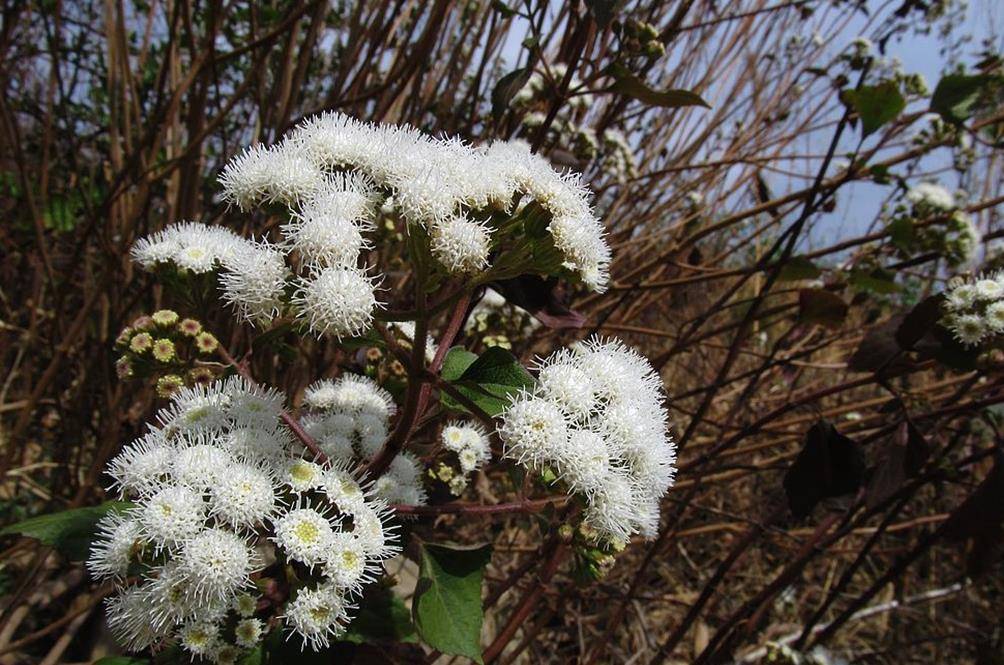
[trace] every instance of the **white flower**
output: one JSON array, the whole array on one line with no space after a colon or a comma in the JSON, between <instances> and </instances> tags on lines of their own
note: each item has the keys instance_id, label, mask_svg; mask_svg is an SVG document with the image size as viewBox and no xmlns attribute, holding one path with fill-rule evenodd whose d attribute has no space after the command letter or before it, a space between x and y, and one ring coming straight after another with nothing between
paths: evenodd
<instances>
[{"instance_id":1,"label":"white flower","mask_svg":"<svg viewBox=\"0 0 1004 665\"><path fill-rule=\"evenodd\" d=\"M437 224L432 228L431 239L431 250L434 257L451 273L475 273L484 270L488 265L488 255L490 247L490 231L485 225L462 216L455 216Z\"/></svg>"},{"instance_id":2,"label":"white flower","mask_svg":"<svg viewBox=\"0 0 1004 665\"><path fill-rule=\"evenodd\" d=\"M388 436L388 422L386 418L365 413L355 416L356 434L362 456L368 458L377 454L382 448Z\"/></svg>"},{"instance_id":3,"label":"white flower","mask_svg":"<svg viewBox=\"0 0 1004 665\"><path fill-rule=\"evenodd\" d=\"M366 552L368 557L380 560L389 558L397 554L400 550L397 544L395 535L386 522L389 517L390 513L384 504L376 502L377 507L373 507L374 501L366 504L359 504L349 511L353 519L353 534Z\"/></svg>"},{"instance_id":4,"label":"white flower","mask_svg":"<svg viewBox=\"0 0 1004 665\"><path fill-rule=\"evenodd\" d=\"M228 467L210 488L210 514L234 529L247 528L255 528L264 522L276 509L277 499L274 484L268 473L250 464L236 463Z\"/></svg>"},{"instance_id":5,"label":"white flower","mask_svg":"<svg viewBox=\"0 0 1004 665\"><path fill-rule=\"evenodd\" d=\"M421 465L418 459L412 454L408 452L402 452L395 457L391 462L387 472L394 475L397 479L406 484L414 484L419 480L421 473Z\"/></svg>"},{"instance_id":6,"label":"white flower","mask_svg":"<svg viewBox=\"0 0 1004 665\"><path fill-rule=\"evenodd\" d=\"M144 535L154 543L157 548L167 547L171 548L179 546L202 530L205 513L205 504L201 494L185 486L166 486L131 511L142 527Z\"/></svg>"},{"instance_id":7,"label":"white flower","mask_svg":"<svg viewBox=\"0 0 1004 665\"><path fill-rule=\"evenodd\" d=\"M179 633L181 644L186 650L196 656L208 656L214 652L219 642L219 627L212 622L202 621L195 621L183 627Z\"/></svg>"},{"instance_id":8,"label":"white flower","mask_svg":"<svg viewBox=\"0 0 1004 665\"><path fill-rule=\"evenodd\" d=\"M148 599L144 588L140 586L132 586L116 596L109 598L106 602L106 611L109 628L121 644L130 651L140 651L151 646L168 635L170 626L160 626L150 620Z\"/></svg>"},{"instance_id":9,"label":"white flower","mask_svg":"<svg viewBox=\"0 0 1004 665\"><path fill-rule=\"evenodd\" d=\"M957 311L972 307L980 296L974 284L967 282L954 287L947 295L946 304L950 310Z\"/></svg>"},{"instance_id":10,"label":"white flower","mask_svg":"<svg viewBox=\"0 0 1004 665\"><path fill-rule=\"evenodd\" d=\"M153 431L142 438L127 446L109 464L107 472L114 480L114 486L118 487L120 496L124 496L128 493L145 494L159 488L161 482L170 473L175 452L173 447L169 445L160 431Z\"/></svg>"},{"instance_id":11,"label":"white flower","mask_svg":"<svg viewBox=\"0 0 1004 665\"><path fill-rule=\"evenodd\" d=\"M444 427L441 437L444 447L456 453L462 469L465 474L477 469L491 458L491 452L490 443L484 430L478 423L462 423L458 421L452 421Z\"/></svg>"},{"instance_id":12,"label":"white flower","mask_svg":"<svg viewBox=\"0 0 1004 665\"><path fill-rule=\"evenodd\" d=\"M618 473L610 473L605 477L602 485L596 490L585 511L585 523L599 532L615 540L626 541L636 529L638 515L637 504L637 492L626 475Z\"/></svg>"},{"instance_id":13,"label":"white flower","mask_svg":"<svg viewBox=\"0 0 1004 665\"><path fill-rule=\"evenodd\" d=\"M284 203L290 205L309 197L324 185L324 175L310 159L288 144L280 144L267 149L260 146L253 146L227 164L219 178L219 182L223 186L226 199L244 209L261 200Z\"/></svg>"},{"instance_id":14,"label":"white flower","mask_svg":"<svg viewBox=\"0 0 1004 665\"><path fill-rule=\"evenodd\" d=\"M353 268L325 268L309 279L300 280L299 289L292 299L298 309L297 317L305 320L312 331L319 336L331 334L338 339L362 335L368 328L372 320L372 313L377 304L372 280L361 271Z\"/></svg>"},{"instance_id":15,"label":"white flower","mask_svg":"<svg viewBox=\"0 0 1004 665\"><path fill-rule=\"evenodd\" d=\"M216 484L223 474L227 473L234 461L231 455L217 445L214 440L200 435L190 439L189 445L183 445L176 454L173 467L173 478L179 482L199 491L205 490Z\"/></svg>"},{"instance_id":16,"label":"white flower","mask_svg":"<svg viewBox=\"0 0 1004 665\"><path fill-rule=\"evenodd\" d=\"M241 647L248 648L252 648L256 646L260 640L263 630L263 625L260 620L253 618L247 618L238 622L234 630L236 644Z\"/></svg>"},{"instance_id":17,"label":"white flower","mask_svg":"<svg viewBox=\"0 0 1004 665\"><path fill-rule=\"evenodd\" d=\"M588 430L571 430L562 450L556 451L561 461L562 477L573 490L591 495L602 488L611 467L611 458L607 443L601 434Z\"/></svg>"},{"instance_id":18,"label":"white flower","mask_svg":"<svg viewBox=\"0 0 1004 665\"><path fill-rule=\"evenodd\" d=\"M254 324L263 324L272 321L283 309L284 288L290 272L286 265L284 255L266 242L256 243L249 242L224 261L224 269L220 277L223 299L239 313L240 317Z\"/></svg>"},{"instance_id":19,"label":"white flower","mask_svg":"<svg viewBox=\"0 0 1004 665\"><path fill-rule=\"evenodd\" d=\"M571 363L567 353L559 355L541 368L538 376L541 386L542 392L565 412L574 419L586 419L596 405L595 387L592 380L588 374Z\"/></svg>"},{"instance_id":20,"label":"white flower","mask_svg":"<svg viewBox=\"0 0 1004 665\"><path fill-rule=\"evenodd\" d=\"M365 496L359 484L346 469L327 469L323 478L322 487L329 500L337 505L343 512L352 512L365 506Z\"/></svg>"},{"instance_id":21,"label":"white flower","mask_svg":"<svg viewBox=\"0 0 1004 665\"><path fill-rule=\"evenodd\" d=\"M126 576L130 564L138 558L145 546L141 525L133 518L114 510L99 520L96 526L97 537L91 548L87 564L87 569L95 579L116 578L122 579Z\"/></svg>"},{"instance_id":22,"label":"white flower","mask_svg":"<svg viewBox=\"0 0 1004 665\"><path fill-rule=\"evenodd\" d=\"M253 551L243 539L232 532L217 527L203 531L186 542L179 558L179 569L186 579L190 596L212 603L230 600L238 589L250 583L250 573L255 570L257 563Z\"/></svg>"},{"instance_id":23,"label":"white flower","mask_svg":"<svg viewBox=\"0 0 1004 665\"><path fill-rule=\"evenodd\" d=\"M211 271L246 246L249 243L226 228L208 226L197 223L178 223L170 226L136 242L131 251L132 258L143 267L149 270L161 263L172 263L182 270L197 273L205 273Z\"/></svg>"},{"instance_id":24,"label":"white flower","mask_svg":"<svg viewBox=\"0 0 1004 665\"><path fill-rule=\"evenodd\" d=\"M540 384L531 392L522 394L503 412L500 433L506 446L506 455L527 466L549 466L571 491L584 495L587 503L586 523L607 541L622 542L635 533L652 536L658 527L658 500L673 484L676 461L675 445L668 435L660 379L646 359L621 343L594 338L575 345L572 351L560 350L540 362Z\"/></svg>"},{"instance_id":25,"label":"white flower","mask_svg":"<svg viewBox=\"0 0 1004 665\"><path fill-rule=\"evenodd\" d=\"M233 420L242 424L267 430L275 428L281 413L283 399L283 395L276 390L259 386L250 382L238 375L228 378L224 383L221 390L228 403L228 413Z\"/></svg>"},{"instance_id":26,"label":"white flower","mask_svg":"<svg viewBox=\"0 0 1004 665\"><path fill-rule=\"evenodd\" d=\"M235 598L232 608L240 617L251 617L256 611L258 602L257 598L249 593L239 593Z\"/></svg>"},{"instance_id":27,"label":"white flower","mask_svg":"<svg viewBox=\"0 0 1004 665\"><path fill-rule=\"evenodd\" d=\"M520 464L536 468L553 456L556 451L564 447L568 434L568 426L560 408L548 400L528 393L523 393L517 397L504 413L499 434L505 446L506 456L517 460Z\"/></svg>"},{"instance_id":28,"label":"white flower","mask_svg":"<svg viewBox=\"0 0 1004 665\"><path fill-rule=\"evenodd\" d=\"M321 565L326 561L328 550L334 536L332 525L328 518L312 508L297 508L286 513L274 522L275 534L273 539L285 552L289 557L301 562L310 567Z\"/></svg>"},{"instance_id":29,"label":"white flower","mask_svg":"<svg viewBox=\"0 0 1004 665\"><path fill-rule=\"evenodd\" d=\"M252 426L236 426L221 437L220 445L234 456L256 462L264 462L273 463L283 458L290 445L290 434L285 430L278 430Z\"/></svg>"},{"instance_id":30,"label":"white flower","mask_svg":"<svg viewBox=\"0 0 1004 665\"><path fill-rule=\"evenodd\" d=\"M999 301L989 305L986 310L985 317L987 327L994 332L999 333L1004 332L1004 301Z\"/></svg>"},{"instance_id":31,"label":"white flower","mask_svg":"<svg viewBox=\"0 0 1004 665\"><path fill-rule=\"evenodd\" d=\"M367 561L366 552L363 544L350 533L335 533L329 548L327 561L324 567L324 574L339 587L348 588L359 590L365 582L372 581L372 575L367 574Z\"/></svg>"},{"instance_id":32,"label":"white flower","mask_svg":"<svg viewBox=\"0 0 1004 665\"><path fill-rule=\"evenodd\" d=\"M301 589L295 598L286 605L285 620L292 630L303 638L305 645L309 644L312 649L316 651L329 646L330 638L340 636L346 630L342 622L347 621L346 600L342 592L329 584L313 589Z\"/></svg>"},{"instance_id":33,"label":"white flower","mask_svg":"<svg viewBox=\"0 0 1004 665\"><path fill-rule=\"evenodd\" d=\"M287 462L281 480L297 492L304 492L321 486L324 480L324 470L319 464L303 459L294 459Z\"/></svg>"},{"instance_id":34,"label":"white flower","mask_svg":"<svg viewBox=\"0 0 1004 665\"><path fill-rule=\"evenodd\" d=\"M999 279L991 277L984 277L977 280L974 285L979 299L984 300L997 300L1004 297L1004 286Z\"/></svg>"},{"instance_id":35,"label":"white flower","mask_svg":"<svg viewBox=\"0 0 1004 665\"><path fill-rule=\"evenodd\" d=\"M955 197L946 189L937 183L921 182L910 188L906 195L907 200L915 206L919 206L921 213L927 212L950 211L957 207Z\"/></svg>"},{"instance_id":36,"label":"white flower","mask_svg":"<svg viewBox=\"0 0 1004 665\"><path fill-rule=\"evenodd\" d=\"M976 346L986 337L989 331L987 326L982 317L975 314L965 314L954 317L951 326L956 338L963 344L969 346Z\"/></svg>"}]
</instances>

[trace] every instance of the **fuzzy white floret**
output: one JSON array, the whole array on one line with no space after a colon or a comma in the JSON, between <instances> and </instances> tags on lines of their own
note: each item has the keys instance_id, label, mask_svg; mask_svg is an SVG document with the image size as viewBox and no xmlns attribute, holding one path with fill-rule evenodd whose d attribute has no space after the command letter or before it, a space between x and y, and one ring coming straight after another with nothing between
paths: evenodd
<instances>
[{"instance_id":1,"label":"fuzzy white floret","mask_svg":"<svg viewBox=\"0 0 1004 665\"><path fill-rule=\"evenodd\" d=\"M360 270L352 268L325 268L310 278L300 280L292 302L298 307L297 317L305 321L312 332L319 336L331 335L339 339L361 335L368 329L377 303L373 281Z\"/></svg>"},{"instance_id":2,"label":"fuzzy white floret","mask_svg":"<svg viewBox=\"0 0 1004 665\"><path fill-rule=\"evenodd\" d=\"M327 585L312 589L302 588L295 598L287 604L284 619L293 632L301 636L305 644L315 651L328 647L332 638L336 638L344 632L345 628L344 624L348 619L346 599L342 591L333 586Z\"/></svg>"},{"instance_id":3,"label":"fuzzy white floret","mask_svg":"<svg viewBox=\"0 0 1004 665\"><path fill-rule=\"evenodd\" d=\"M328 551L334 532L331 522L326 516L311 508L296 508L282 515L274 524L275 532L274 540L284 551L286 555L310 567L321 565L326 561Z\"/></svg>"},{"instance_id":4,"label":"fuzzy white floret","mask_svg":"<svg viewBox=\"0 0 1004 665\"><path fill-rule=\"evenodd\" d=\"M253 549L241 537L230 531L218 528L212 528L203 531L186 542L179 558L179 569L187 580L187 592L191 597L211 603L229 602L238 590L250 583L250 575L258 565Z\"/></svg>"},{"instance_id":5,"label":"fuzzy white floret","mask_svg":"<svg viewBox=\"0 0 1004 665\"><path fill-rule=\"evenodd\" d=\"M116 510L99 520L96 526L96 539L90 550L86 566L91 575L97 579L115 578L121 579L126 576L130 563L134 562L143 551L145 544L142 527L136 519Z\"/></svg>"},{"instance_id":6,"label":"fuzzy white floret","mask_svg":"<svg viewBox=\"0 0 1004 665\"><path fill-rule=\"evenodd\" d=\"M210 488L209 500L210 514L225 524L237 529L245 528L250 529L256 528L272 515L277 506L276 488L270 474L262 469L247 463L236 463L229 467Z\"/></svg>"},{"instance_id":7,"label":"fuzzy white floret","mask_svg":"<svg viewBox=\"0 0 1004 665\"><path fill-rule=\"evenodd\" d=\"M488 255L490 247L490 233L488 228L483 224L462 216L455 216L435 225L431 234L431 253L449 272L461 274L480 272L488 266Z\"/></svg>"},{"instance_id":8,"label":"fuzzy white floret","mask_svg":"<svg viewBox=\"0 0 1004 665\"><path fill-rule=\"evenodd\" d=\"M160 431L154 431L125 447L109 464L107 472L114 480L114 486L118 488L120 496L128 494L145 494L157 489L172 469L175 450L166 440Z\"/></svg>"},{"instance_id":9,"label":"fuzzy white floret","mask_svg":"<svg viewBox=\"0 0 1004 665\"><path fill-rule=\"evenodd\" d=\"M220 281L223 299L236 310L241 318L255 324L264 324L273 320L283 309L284 288L290 273L282 253L266 242L254 243L248 242L223 262L224 269L221 274Z\"/></svg>"},{"instance_id":10,"label":"fuzzy white floret","mask_svg":"<svg viewBox=\"0 0 1004 665\"><path fill-rule=\"evenodd\" d=\"M179 546L200 532L205 518L205 503L200 493L187 486L166 486L131 511L142 527L144 536L153 542L157 548L167 547L171 548Z\"/></svg>"}]
</instances>

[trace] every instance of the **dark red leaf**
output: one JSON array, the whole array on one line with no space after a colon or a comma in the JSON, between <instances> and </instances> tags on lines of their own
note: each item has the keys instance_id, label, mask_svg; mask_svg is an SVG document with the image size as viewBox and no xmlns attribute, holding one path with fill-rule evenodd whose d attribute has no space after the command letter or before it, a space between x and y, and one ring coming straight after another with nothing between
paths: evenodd
<instances>
[{"instance_id":1,"label":"dark red leaf","mask_svg":"<svg viewBox=\"0 0 1004 665\"><path fill-rule=\"evenodd\" d=\"M804 447L786 473L783 483L791 511L798 519L808 516L817 503L826 498L849 494L860 488L864 481L865 463L860 447L851 439L841 434L828 421L820 420L809 429L806 436Z\"/></svg>"}]
</instances>

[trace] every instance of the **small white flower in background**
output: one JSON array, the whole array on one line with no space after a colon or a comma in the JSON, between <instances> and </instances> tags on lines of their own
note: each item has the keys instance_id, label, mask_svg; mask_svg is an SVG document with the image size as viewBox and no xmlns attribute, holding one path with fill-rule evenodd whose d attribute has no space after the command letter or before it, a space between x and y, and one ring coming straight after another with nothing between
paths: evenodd
<instances>
[{"instance_id":1,"label":"small white flower in background","mask_svg":"<svg viewBox=\"0 0 1004 665\"><path fill-rule=\"evenodd\" d=\"M1004 332L1004 271L991 274L984 274L972 280L954 278L949 282L944 301L945 314L940 322L952 332L957 340L967 346L977 346L986 339L992 338Z\"/></svg>"},{"instance_id":2,"label":"small white flower in background","mask_svg":"<svg viewBox=\"0 0 1004 665\"><path fill-rule=\"evenodd\" d=\"M446 449L456 453L462 474L454 478L463 478L468 474L478 469L491 459L491 451L490 442L484 429L480 424L451 421L442 429L441 440ZM466 485L466 479L460 488L461 492ZM461 481L455 481L458 486Z\"/></svg>"},{"instance_id":3,"label":"small white flower in background","mask_svg":"<svg viewBox=\"0 0 1004 665\"><path fill-rule=\"evenodd\" d=\"M633 533L653 537L658 527L659 501L673 483L676 460L675 445L668 434L660 379L646 359L617 341L592 338L568 350L559 351L539 362L540 382L534 390L518 395L503 414L499 433L505 445L505 455L530 468L550 468L569 490L583 495L587 503L585 523L611 542L625 542ZM571 390L578 381L578 393Z\"/></svg>"},{"instance_id":4,"label":"small white flower in background","mask_svg":"<svg viewBox=\"0 0 1004 665\"><path fill-rule=\"evenodd\" d=\"M907 191L906 198L914 207L916 213L948 212L958 207L955 197L949 191L939 184L931 182L922 182L913 186Z\"/></svg>"},{"instance_id":5,"label":"small white flower in background","mask_svg":"<svg viewBox=\"0 0 1004 665\"><path fill-rule=\"evenodd\" d=\"M101 519L87 565L94 578L115 580L121 587L108 604L109 627L126 648L137 651L175 639L194 656L233 661L260 641L268 624L257 618L252 578L272 558L304 564L328 595L298 597L273 609L286 615L285 629L299 633L305 644L315 648L347 625L353 600L379 571L378 562L399 552L394 532L384 523L392 516L386 505L356 482L348 470L301 458L290 444L291 435L279 419L283 395L233 378L204 387L180 391L156 417L163 426L125 448L109 465L109 473L123 498L132 499L134 506ZM350 400L358 412L390 414L390 397L358 376L348 381L357 397ZM324 623L309 623L310 607L319 611L321 598L337 599ZM415 458L403 457L397 467L400 471Z\"/></svg>"}]
</instances>

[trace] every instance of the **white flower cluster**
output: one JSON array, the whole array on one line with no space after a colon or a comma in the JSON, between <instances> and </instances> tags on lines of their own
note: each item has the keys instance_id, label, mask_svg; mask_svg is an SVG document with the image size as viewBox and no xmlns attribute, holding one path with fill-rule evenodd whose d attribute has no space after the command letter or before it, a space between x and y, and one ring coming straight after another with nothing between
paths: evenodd
<instances>
[{"instance_id":1,"label":"white flower cluster","mask_svg":"<svg viewBox=\"0 0 1004 665\"><path fill-rule=\"evenodd\" d=\"M348 270L343 261L364 244L355 232L365 230L374 209L372 193L379 189L408 222L423 227L431 239L431 252L448 271L465 275L487 269L494 228L484 220L495 211L511 211L515 199L525 196L536 201L552 215L549 229L568 269L578 273L586 284L597 291L606 287L610 251L604 239L602 225L592 212L589 194L576 174L558 174L544 158L532 154L526 143L499 141L477 149L457 139L436 139L410 127L364 123L339 113L325 113L303 122L273 147L253 146L229 163L220 177L227 199L244 209L260 202L279 202L301 208L293 223L284 228L291 247L306 255L316 268Z\"/></svg>"},{"instance_id":2,"label":"white flower cluster","mask_svg":"<svg viewBox=\"0 0 1004 665\"><path fill-rule=\"evenodd\" d=\"M467 486L468 480L468 475L480 468L491 459L491 449L489 440L485 431L479 424L457 421L451 421L442 429L441 440L444 447L456 455L461 474L452 475L447 482L452 493L459 496Z\"/></svg>"},{"instance_id":3,"label":"white flower cluster","mask_svg":"<svg viewBox=\"0 0 1004 665\"><path fill-rule=\"evenodd\" d=\"M915 214L920 215L952 211L958 207L955 196L940 184L932 182L922 182L913 186L907 191L906 198L913 206Z\"/></svg>"},{"instance_id":4,"label":"white flower cluster","mask_svg":"<svg viewBox=\"0 0 1004 665\"><path fill-rule=\"evenodd\" d=\"M314 437L322 451L333 460L345 465L371 458L380 451L389 434L390 419L396 408L391 395L368 377L347 373L335 380L320 380L305 390L304 403L311 412L301 420L305 430ZM428 499L421 482L421 466L417 458L406 451L396 456L385 474L375 481L372 488L373 494L388 503L412 505L424 505Z\"/></svg>"},{"instance_id":5,"label":"white flower cluster","mask_svg":"<svg viewBox=\"0 0 1004 665\"><path fill-rule=\"evenodd\" d=\"M395 538L385 523L389 513L384 503L360 486L345 467L319 465L294 453L291 435L279 422L282 395L235 378L206 387L182 388L159 416L160 426L130 445L109 463L108 472L121 496L133 501L132 508L103 517L87 565L93 577L117 581L119 593L107 603L109 627L129 650L141 650L175 639L193 655L219 662L234 662L242 650L256 646L270 619L280 619L315 650L345 630L353 600L378 571L381 561L397 553ZM258 604L253 577L285 562L300 567L306 586L286 605Z\"/></svg>"},{"instance_id":6,"label":"white flower cluster","mask_svg":"<svg viewBox=\"0 0 1004 665\"><path fill-rule=\"evenodd\" d=\"M965 346L976 346L988 339L1004 334L1004 271L993 274L984 275L972 280L954 278L949 283L949 287L945 294L945 304L946 314L941 321L955 336Z\"/></svg>"},{"instance_id":7,"label":"white flower cluster","mask_svg":"<svg viewBox=\"0 0 1004 665\"><path fill-rule=\"evenodd\" d=\"M676 459L675 444L668 435L661 381L647 360L620 342L592 338L570 349L558 351L539 363L539 385L532 391L521 393L503 413L499 431L509 457L530 468L550 468L571 492L582 495L587 503L585 523L608 540L621 543L637 532L651 538L658 528L660 499L673 484Z\"/></svg>"},{"instance_id":8,"label":"white flower cluster","mask_svg":"<svg viewBox=\"0 0 1004 665\"><path fill-rule=\"evenodd\" d=\"M152 270L159 264L169 263L184 271L199 274L221 269L221 284L224 300L236 308L242 317L254 323L263 323L272 320L282 309L283 290L290 273L281 250L265 241L258 242L242 238L227 229L194 223L178 223L137 241L132 249L132 258L145 269Z\"/></svg>"}]
</instances>

